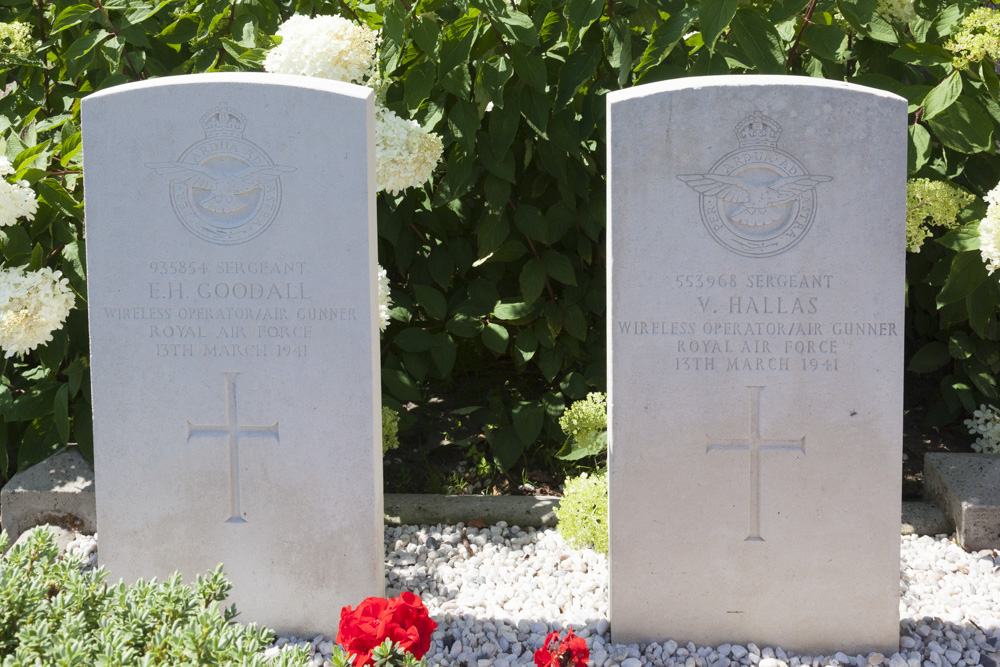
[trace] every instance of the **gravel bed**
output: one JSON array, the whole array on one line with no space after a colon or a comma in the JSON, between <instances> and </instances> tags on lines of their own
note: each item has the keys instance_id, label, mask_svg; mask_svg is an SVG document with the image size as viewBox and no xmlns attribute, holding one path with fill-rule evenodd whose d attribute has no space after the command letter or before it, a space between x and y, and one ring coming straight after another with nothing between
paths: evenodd
<instances>
[{"instance_id":1,"label":"gravel bed","mask_svg":"<svg viewBox=\"0 0 1000 667\"><path fill-rule=\"evenodd\" d=\"M639 667L643 665L674 667L788 667L834 665L909 667L1000 667L1000 555L995 551L966 552L946 536L901 536L900 650L893 654L802 656L781 648L726 644L714 647L666 643L611 645L608 620L608 559L590 550L570 549L554 529L523 529L501 523L485 528L440 525L387 527L385 531L387 597L408 589L422 597L437 625L427 663L444 667L509 667L533 664L533 652L543 644L546 633L573 627L577 635L586 638L593 667ZM308 646L316 667L327 666L334 640L321 635L307 640L282 636L268 652L274 654L290 644ZM97 540L83 537L71 546L94 556Z\"/></svg>"}]
</instances>

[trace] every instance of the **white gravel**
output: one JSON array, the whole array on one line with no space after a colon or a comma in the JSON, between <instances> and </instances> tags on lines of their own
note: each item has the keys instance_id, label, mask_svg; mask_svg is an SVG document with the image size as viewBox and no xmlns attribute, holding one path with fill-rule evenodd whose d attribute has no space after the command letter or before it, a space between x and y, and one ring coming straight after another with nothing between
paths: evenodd
<instances>
[{"instance_id":1,"label":"white gravel","mask_svg":"<svg viewBox=\"0 0 1000 667\"><path fill-rule=\"evenodd\" d=\"M802 656L778 647L729 645L709 647L667 641L659 644L611 645L608 620L608 559L590 550L570 549L554 529L522 529L502 523L483 529L446 525L387 527L385 531L387 596L408 590L421 596L437 624L427 662L445 667L508 667L533 664L533 652L543 644L546 633L573 627L577 635L586 638L593 667L638 667L642 665L685 667L788 667L830 665L909 667L1000 667L1000 555L995 551L965 552L947 536L901 536L900 650L893 654ZM315 667L328 666L334 639L320 635L307 640L282 636L268 652L274 654L286 645L299 644L309 648ZM70 546L83 549L89 557L96 549L96 539L82 538Z\"/></svg>"}]
</instances>

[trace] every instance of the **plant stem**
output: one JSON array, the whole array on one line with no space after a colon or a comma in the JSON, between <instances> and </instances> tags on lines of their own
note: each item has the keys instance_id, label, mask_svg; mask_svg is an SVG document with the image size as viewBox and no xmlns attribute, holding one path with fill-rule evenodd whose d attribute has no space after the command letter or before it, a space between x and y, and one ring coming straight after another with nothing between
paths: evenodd
<instances>
[{"instance_id":1,"label":"plant stem","mask_svg":"<svg viewBox=\"0 0 1000 667\"><path fill-rule=\"evenodd\" d=\"M141 81L144 77L141 72L137 69L132 61L123 41L122 44L122 54L125 59L128 66L132 73L132 81ZM110 19L105 8L100 0L93 0L94 4L98 8L105 20L111 33L116 39L121 37Z\"/></svg>"},{"instance_id":2,"label":"plant stem","mask_svg":"<svg viewBox=\"0 0 1000 667\"><path fill-rule=\"evenodd\" d=\"M802 24L797 34L794 42L789 52L788 58L786 62L786 69L790 69L793 61L798 55L797 50L800 44L803 33L806 26L811 24L811 16L815 8L816 0L811 0L804 16Z\"/></svg>"}]
</instances>

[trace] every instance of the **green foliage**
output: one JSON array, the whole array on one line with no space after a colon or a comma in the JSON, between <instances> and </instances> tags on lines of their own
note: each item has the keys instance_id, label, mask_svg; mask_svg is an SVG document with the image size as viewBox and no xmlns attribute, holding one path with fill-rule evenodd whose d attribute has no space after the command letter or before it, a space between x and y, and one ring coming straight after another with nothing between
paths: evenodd
<instances>
[{"instance_id":1,"label":"green foliage","mask_svg":"<svg viewBox=\"0 0 1000 667\"><path fill-rule=\"evenodd\" d=\"M383 406L382 411L382 449L383 455L390 450L399 447L398 432L399 414L391 408Z\"/></svg>"},{"instance_id":2,"label":"green foliage","mask_svg":"<svg viewBox=\"0 0 1000 667\"><path fill-rule=\"evenodd\" d=\"M590 456L602 455L607 449L607 409L605 393L592 392L584 399L573 403L564 413L559 422L562 429L569 437L558 457L565 460L575 460Z\"/></svg>"},{"instance_id":3,"label":"green foliage","mask_svg":"<svg viewBox=\"0 0 1000 667\"><path fill-rule=\"evenodd\" d=\"M243 626L234 622L235 607L219 608L231 587L220 567L205 577L199 576L192 586L183 585L176 573L162 583L140 581L132 586L107 584L103 570L82 571L77 557L59 557L53 536L48 530L35 531L25 543L17 545L0 561L0 666L5 667L33 667L41 665L124 667L180 666L303 667L311 662L303 649L283 650L277 658L268 662L262 651L274 641L272 631L252 625ZM0 552L7 544L7 533L0 533Z\"/></svg>"},{"instance_id":4,"label":"green foliage","mask_svg":"<svg viewBox=\"0 0 1000 667\"><path fill-rule=\"evenodd\" d=\"M7 1L0 18L30 25L33 48L0 61L0 111L1 148L40 195L37 219L12 231L0 245L5 264L60 268L80 296L86 293L79 136L79 98L93 91L133 80L191 72L257 69L279 24L294 13L340 14L381 29L380 70L386 78L385 105L443 136L445 153L432 185L396 196L378 195L379 256L393 283L393 321L385 332L382 376L386 405L417 404L402 414L404 430L426 415L440 396L459 396L464 430L451 440L471 442L482 432L494 461L506 472L527 463L552 465L565 435L558 422L566 405L605 388L605 98L607 91L682 76L736 73L788 74L850 81L895 92L909 100L909 176L948 183L981 197L1000 180L1000 160L993 149L1000 122L1000 85L990 51L979 42L994 29L991 13L963 22L980 4L967 0L878 3L873 0L688 1L682 0L459 0L266 0ZM1000 284L987 276L976 249L976 222L985 210L979 199L961 212L962 227L934 239L908 258L908 338L912 370L940 382L942 398L928 413L938 423L998 399L994 375L1000 368L1000 327L995 316ZM68 323L46 347L0 365L0 475L30 464L71 439L90 449L86 307L82 296Z\"/></svg>"},{"instance_id":5,"label":"green foliage","mask_svg":"<svg viewBox=\"0 0 1000 667\"><path fill-rule=\"evenodd\" d=\"M608 489L606 471L595 475L584 474L566 481L564 497L555 511L558 520L557 529L569 545L578 548L592 547L600 553L607 554L609 541L608 528Z\"/></svg>"},{"instance_id":6,"label":"green foliage","mask_svg":"<svg viewBox=\"0 0 1000 667\"><path fill-rule=\"evenodd\" d=\"M417 659L392 640L387 639L372 651L373 667L427 667L426 658ZM339 645L335 645L331 662L334 667L351 667L352 660L346 652Z\"/></svg>"}]
</instances>

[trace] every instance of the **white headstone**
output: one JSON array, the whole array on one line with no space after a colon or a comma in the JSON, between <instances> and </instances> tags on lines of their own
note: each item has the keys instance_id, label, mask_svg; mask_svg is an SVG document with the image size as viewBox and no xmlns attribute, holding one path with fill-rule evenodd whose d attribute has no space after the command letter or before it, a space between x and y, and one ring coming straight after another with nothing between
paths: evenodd
<instances>
[{"instance_id":1,"label":"white headstone","mask_svg":"<svg viewBox=\"0 0 1000 667\"><path fill-rule=\"evenodd\" d=\"M609 94L610 434L611 625L615 643L666 639L713 645L754 642L803 652L897 650L901 464L906 154L906 101L883 91L803 77L729 76L671 81Z\"/></svg>"},{"instance_id":2,"label":"white headstone","mask_svg":"<svg viewBox=\"0 0 1000 667\"><path fill-rule=\"evenodd\" d=\"M97 503L102 565L127 581L180 571L189 579L222 563L235 586L230 597L246 621L260 622L285 633L335 632L341 607L383 593L383 532L376 267L373 102L371 89L313 78L266 74L214 74L171 77L113 88L82 100Z\"/></svg>"}]
</instances>

